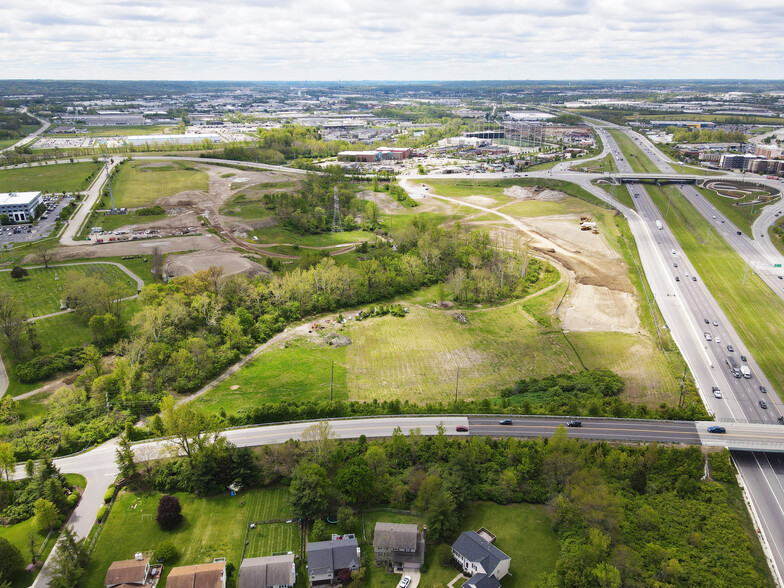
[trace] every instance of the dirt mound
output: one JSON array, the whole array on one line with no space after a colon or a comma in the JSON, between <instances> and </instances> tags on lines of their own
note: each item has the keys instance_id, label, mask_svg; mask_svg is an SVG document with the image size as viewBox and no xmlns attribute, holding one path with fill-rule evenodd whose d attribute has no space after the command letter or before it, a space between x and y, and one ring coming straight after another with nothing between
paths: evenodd
<instances>
[{"instance_id":1,"label":"dirt mound","mask_svg":"<svg viewBox=\"0 0 784 588\"><path fill-rule=\"evenodd\" d=\"M328 345L335 347L345 347L351 345L352 341L349 337L332 332L325 336L325 340L327 341Z\"/></svg>"},{"instance_id":2,"label":"dirt mound","mask_svg":"<svg viewBox=\"0 0 784 588\"><path fill-rule=\"evenodd\" d=\"M165 207L194 207L203 206L208 204L212 204L212 200L208 194L202 191L186 191L155 200L153 204Z\"/></svg>"},{"instance_id":3,"label":"dirt mound","mask_svg":"<svg viewBox=\"0 0 784 588\"><path fill-rule=\"evenodd\" d=\"M526 200L555 201L560 201L566 197L565 193L544 188L536 187L527 187L515 185L504 189L503 194L517 199Z\"/></svg>"},{"instance_id":4,"label":"dirt mound","mask_svg":"<svg viewBox=\"0 0 784 588\"><path fill-rule=\"evenodd\" d=\"M198 251L190 253L169 255L166 262L165 271L170 276L190 275L198 271L205 270L212 266L218 266L223 268L225 274L245 273L252 276L270 272L265 267L236 253L213 251Z\"/></svg>"}]
</instances>

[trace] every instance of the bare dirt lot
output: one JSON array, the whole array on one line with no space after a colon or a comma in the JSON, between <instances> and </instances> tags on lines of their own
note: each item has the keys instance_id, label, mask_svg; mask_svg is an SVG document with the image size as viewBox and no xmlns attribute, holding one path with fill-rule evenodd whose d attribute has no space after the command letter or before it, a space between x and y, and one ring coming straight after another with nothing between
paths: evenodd
<instances>
[{"instance_id":1,"label":"bare dirt lot","mask_svg":"<svg viewBox=\"0 0 784 588\"><path fill-rule=\"evenodd\" d=\"M180 254L172 254L167 257L165 268L166 273L171 276L189 275L201 270L205 270L212 266L219 266L223 268L225 274L245 273L252 276L270 272L265 267L246 258L233 251L199 251Z\"/></svg>"},{"instance_id":2,"label":"bare dirt lot","mask_svg":"<svg viewBox=\"0 0 784 588\"><path fill-rule=\"evenodd\" d=\"M504 189L503 193L507 196L522 200L558 201L562 200L567 197L564 193L548 189L542 190L536 190L530 187L519 186L515 185Z\"/></svg>"}]
</instances>

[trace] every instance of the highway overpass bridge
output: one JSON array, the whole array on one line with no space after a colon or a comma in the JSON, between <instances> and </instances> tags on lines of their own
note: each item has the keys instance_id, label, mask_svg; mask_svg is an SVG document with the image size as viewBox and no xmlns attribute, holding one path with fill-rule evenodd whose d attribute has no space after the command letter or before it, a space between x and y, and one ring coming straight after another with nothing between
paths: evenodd
<instances>
[{"instance_id":1,"label":"highway overpass bridge","mask_svg":"<svg viewBox=\"0 0 784 588\"><path fill-rule=\"evenodd\" d=\"M607 178L611 179L617 183L639 183L662 184L691 184L705 180L710 180L727 179L726 176L712 176L681 174L663 173L623 173L619 172L607 174Z\"/></svg>"}]
</instances>

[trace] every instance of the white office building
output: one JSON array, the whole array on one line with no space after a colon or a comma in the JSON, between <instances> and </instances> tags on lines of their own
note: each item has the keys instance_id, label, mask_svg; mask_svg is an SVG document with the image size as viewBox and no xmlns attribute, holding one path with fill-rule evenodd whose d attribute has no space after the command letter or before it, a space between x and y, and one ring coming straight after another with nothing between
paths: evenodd
<instances>
[{"instance_id":1,"label":"white office building","mask_svg":"<svg viewBox=\"0 0 784 588\"><path fill-rule=\"evenodd\" d=\"M0 215L6 214L12 222L24 222L33 220L35 217L35 210L38 205L42 203L42 192L12 192L10 193L0 193Z\"/></svg>"}]
</instances>

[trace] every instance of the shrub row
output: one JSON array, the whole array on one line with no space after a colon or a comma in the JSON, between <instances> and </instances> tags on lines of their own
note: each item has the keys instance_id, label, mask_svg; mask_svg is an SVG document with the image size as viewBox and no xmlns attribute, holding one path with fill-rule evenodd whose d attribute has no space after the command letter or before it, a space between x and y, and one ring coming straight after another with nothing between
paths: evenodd
<instances>
[{"instance_id":1,"label":"shrub row","mask_svg":"<svg viewBox=\"0 0 784 588\"><path fill-rule=\"evenodd\" d=\"M21 364L16 367L16 375L20 382L25 383L31 383L47 379L61 372L76 370L84 366L85 362L82 356L83 347L77 346L53 353L40 356Z\"/></svg>"}]
</instances>

